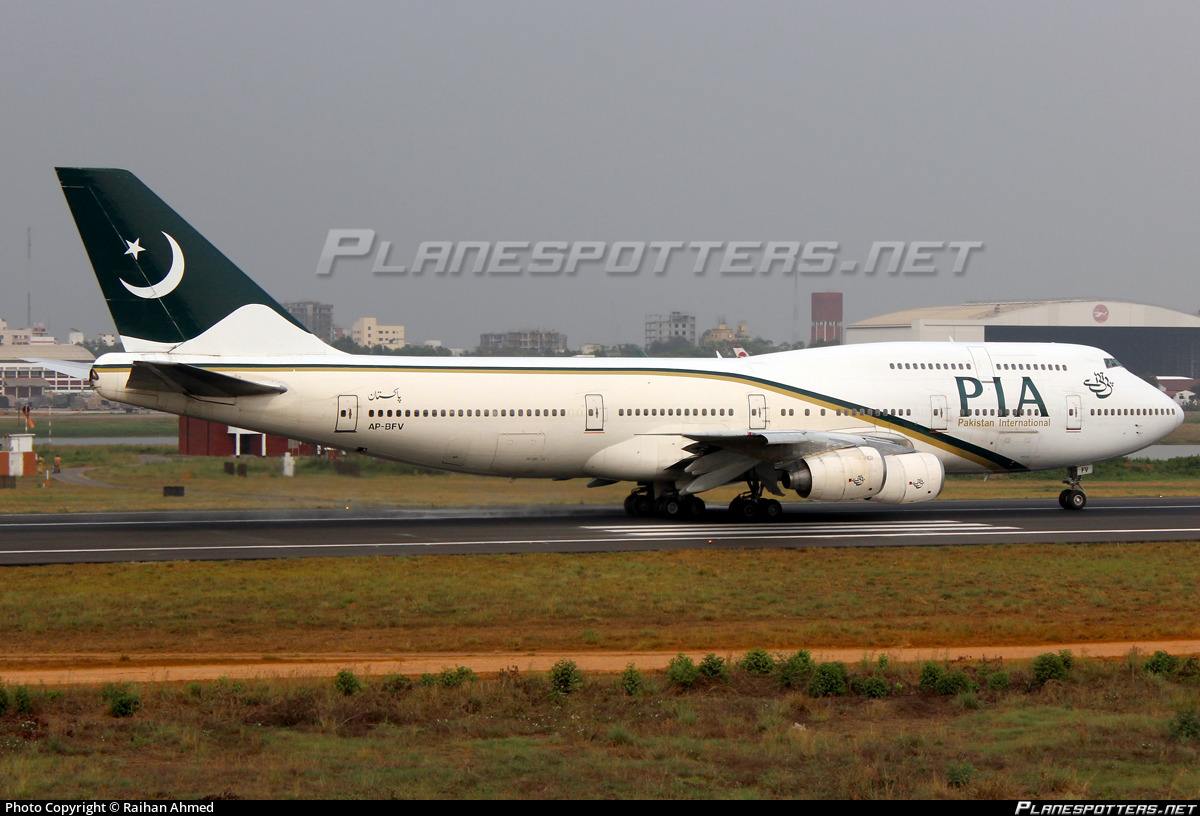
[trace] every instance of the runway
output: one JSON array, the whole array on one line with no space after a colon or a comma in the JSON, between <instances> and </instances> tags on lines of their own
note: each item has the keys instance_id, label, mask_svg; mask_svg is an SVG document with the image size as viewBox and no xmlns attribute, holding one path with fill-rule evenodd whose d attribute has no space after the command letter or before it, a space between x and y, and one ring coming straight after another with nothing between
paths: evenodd
<instances>
[{"instance_id":1,"label":"runway","mask_svg":"<svg viewBox=\"0 0 1200 816\"><path fill-rule=\"evenodd\" d=\"M724 510L712 510L700 521L684 522L630 518L618 508L463 508L442 510L290 511L37 515L0 516L0 565L28 564L490 553L641 551L676 549L932 546L1046 542L1084 542L1200 540L1200 498L1176 497L1157 499L1090 499L1086 511L1062 511L1053 500L951 501L908 507L879 507L867 503L790 505L780 521L747 524L728 520Z\"/></svg>"}]
</instances>

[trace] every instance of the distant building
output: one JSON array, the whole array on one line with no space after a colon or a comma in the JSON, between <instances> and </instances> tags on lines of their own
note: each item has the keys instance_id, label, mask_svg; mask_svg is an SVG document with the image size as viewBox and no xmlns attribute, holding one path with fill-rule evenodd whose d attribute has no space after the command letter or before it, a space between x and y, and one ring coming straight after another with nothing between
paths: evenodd
<instances>
[{"instance_id":1,"label":"distant building","mask_svg":"<svg viewBox=\"0 0 1200 816\"><path fill-rule=\"evenodd\" d=\"M31 349L27 346L0 346L0 392L9 397L20 400L51 394L66 394L91 393L92 389L89 381L68 376L44 367L40 364L27 362L23 357L30 356L52 360L89 363L95 358L87 349L77 345L37 344L36 349Z\"/></svg>"},{"instance_id":2,"label":"distant building","mask_svg":"<svg viewBox=\"0 0 1200 816\"><path fill-rule=\"evenodd\" d=\"M333 305L310 301L283 303L283 308L312 333L325 342L330 343L336 340L332 315Z\"/></svg>"},{"instance_id":3,"label":"distant building","mask_svg":"<svg viewBox=\"0 0 1200 816\"><path fill-rule=\"evenodd\" d=\"M566 335L558 332L539 330L521 330L513 331L481 334L480 348L484 350L498 350L508 348L536 352L562 352L566 350Z\"/></svg>"},{"instance_id":4,"label":"distant building","mask_svg":"<svg viewBox=\"0 0 1200 816\"><path fill-rule=\"evenodd\" d=\"M811 296L811 317L812 323L810 344L839 344L844 341L843 322L843 292L814 292Z\"/></svg>"},{"instance_id":5,"label":"distant building","mask_svg":"<svg viewBox=\"0 0 1200 816\"><path fill-rule=\"evenodd\" d=\"M729 328L724 318L718 318L718 324L715 328L706 330L701 336L700 343L704 345L723 343L730 343L749 339L747 324L743 322L739 323L736 330Z\"/></svg>"},{"instance_id":6,"label":"distant building","mask_svg":"<svg viewBox=\"0 0 1200 816\"><path fill-rule=\"evenodd\" d=\"M316 452L315 446L290 440L284 437L252 431L196 418L180 416L178 424L178 450L181 455L226 457L233 456L276 457L290 451L299 455L310 455Z\"/></svg>"},{"instance_id":7,"label":"distant building","mask_svg":"<svg viewBox=\"0 0 1200 816\"><path fill-rule=\"evenodd\" d=\"M43 324L36 324L31 327L9 329L6 321L0 318L0 346L39 345L52 345L57 344L56 339L48 334Z\"/></svg>"},{"instance_id":8,"label":"distant building","mask_svg":"<svg viewBox=\"0 0 1200 816\"><path fill-rule=\"evenodd\" d=\"M362 317L354 323L351 332L351 339L358 345L370 348L380 346L392 350L398 350L406 346L405 329L404 325L382 325L373 317Z\"/></svg>"},{"instance_id":9,"label":"distant building","mask_svg":"<svg viewBox=\"0 0 1200 816\"><path fill-rule=\"evenodd\" d=\"M1042 301L982 302L919 308L892 313L853 323L847 330L847 343L909 340L966 342L1052 342L1088 345L1105 350L1136 374L1150 377L1166 370L1181 376L1200 378L1200 316L1159 306L1112 300L1063 299Z\"/></svg>"},{"instance_id":10,"label":"distant building","mask_svg":"<svg viewBox=\"0 0 1200 816\"><path fill-rule=\"evenodd\" d=\"M684 340L690 345L696 345L696 319L694 314L673 312L668 315L647 315L645 323L645 346L649 347L657 343L680 339Z\"/></svg>"}]
</instances>

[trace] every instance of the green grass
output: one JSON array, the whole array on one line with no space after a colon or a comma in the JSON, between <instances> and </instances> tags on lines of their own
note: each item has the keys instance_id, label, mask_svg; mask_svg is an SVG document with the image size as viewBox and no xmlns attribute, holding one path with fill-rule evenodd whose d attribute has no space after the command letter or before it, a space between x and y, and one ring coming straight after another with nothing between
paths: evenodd
<instances>
[{"instance_id":1,"label":"green grass","mask_svg":"<svg viewBox=\"0 0 1200 816\"><path fill-rule=\"evenodd\" d=\"M31 414L35 425L33 432L37 437L51 436L55 441L86 437L105 438L167 436L176 436L178 432L178 417L159 413L88 413L75 411L39 409ZM24 421L11 411L5 415L0 415L0 434L26 432Z\"/></svg>"},{"instance_id":2,"label":"green grass","mask_svg":"<svg viewBox=\"0 0 1200 816\"><path fill-rule=\"evenodd\" d=\"M1200 794L1200 741L1172 738L1168 722L1197 692L1195 677L1151 678L1122 662L1081 659L1068 679L1051 687L1036 688L1027 663L1008 663L1015 680L1012 692L978 692L966 706L961 697L919 691L916 666L891 665L882 674L894 692L883 700L852 696L820 699L780 689L774 679L735 671L728 680L708 681L688 691L668 687L662 673L648 673L649 692L631 698L605 676L586 677L582 688L566 696L554 693L546 676L511 672L454 688L429 687L390 692L374 677L355 696L342 695L329 681L218 682L130 687L144 704L131 718L113 718L101 691L84 687L34 691L31 712L0 717L0 796L9 799L218 798L567 798L1052 799L1192 799ZM973 664L962 667L973 674L986 667Z\"/></svg>"},{"instance_id":3,"label":"green grass","mask_svg":"<svg viewBox=\"0 0 1200 816\"><path fill-rule=\"evenodd\" d=\"M0 651L14 653L129 652L244 652L270 655L300 652L619 649L704 650L749 647L847 646L868 648L1179 639L1200 638L1193 600L1200 595L1200 550L1192 542L1073 545L1002 545L969 547L691 551L628 553L435 556L44 566L5 569L5 592L0 595Z\"/></svg>"}]
</instances>

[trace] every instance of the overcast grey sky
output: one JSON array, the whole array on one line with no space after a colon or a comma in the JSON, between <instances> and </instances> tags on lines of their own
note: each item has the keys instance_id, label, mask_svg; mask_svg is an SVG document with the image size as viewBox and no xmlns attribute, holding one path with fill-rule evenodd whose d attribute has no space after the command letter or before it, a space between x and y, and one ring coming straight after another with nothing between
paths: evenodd
<instances>
[{"instance_id":1,"label":"overcast grey sky","mask_svg":"<svg viewBox=\"0 0 1200 816\"><path fill-rule=\"evenodd\" d=\"M55 164L129 168L279 300L326 300L346 328L362 314L408 326L409 338L474 347L480 332L533 327L563 330L571 342L641 342L645 313L692 311L703 329L723 315L772 340L808 339L810 291L844 290L848 322L898 308L976 300L1075 297L1126 299L1196 311L1197 140L1200 133L1200 3L607 3L39 2L0 6L0 317L23 326L28 268L35 317L61 336L72 326L93 335L112 326L53 172ZM661 275L611 276L599 266L573 277L384 277L372 275L370 259L341 261L328 279L314 273L330 228L368 228L394 244L392 262L406 263L421 241L831 241L840 244L839 261L863 261L875 241L983 241L963 275L906 276L696 276L687 257ZM33 231L33 263L26 262L26 227Z\"/></svg>"}]
</instances>

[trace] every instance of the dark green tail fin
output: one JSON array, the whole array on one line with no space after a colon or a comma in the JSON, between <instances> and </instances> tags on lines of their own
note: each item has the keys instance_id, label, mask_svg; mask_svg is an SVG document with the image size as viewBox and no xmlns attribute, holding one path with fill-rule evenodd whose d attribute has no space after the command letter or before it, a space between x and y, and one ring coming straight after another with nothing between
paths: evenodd
<instances>
[{"instance_id":1,"label":"dark green tail fin","mask_svg":"<svg viewBox=\"0 0 1200 816\"><path fill-rule=\"evenodd\" d=\"M198 353L314 352L326 348L253 281L130 172L118 169L56 168L62 188L126 351L188 351ZM258 339L268 339L267 348L259 348Z\"/></svg>"}]
</instances>

